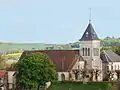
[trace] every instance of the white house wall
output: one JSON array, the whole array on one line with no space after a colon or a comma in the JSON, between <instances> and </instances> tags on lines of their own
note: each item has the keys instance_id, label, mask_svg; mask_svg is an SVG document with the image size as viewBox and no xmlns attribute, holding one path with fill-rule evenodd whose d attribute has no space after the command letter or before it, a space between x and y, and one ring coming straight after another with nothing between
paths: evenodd
<instances>
[{"instance_id":1,"label":"white house wall","mask_svg":"<svg viewBox=\"0 0 120 90\"><path fill-rule=\"evenodd\" d=\"M120 62L111 62L108 64L109 70L112 70L112 66L113 66L113 70L120 70Z\"/></svg>"},{"instance_id":2,"label":"white house wall","mask_svg":"<svg viewBox=\"0 0 120 90\"><path fill-rule=\"evenodd\" d=\"M8 79L9 89L12 89L13 79L13 73L14 75L15 71L8 71Z\"/></svg>"}]
</instances>

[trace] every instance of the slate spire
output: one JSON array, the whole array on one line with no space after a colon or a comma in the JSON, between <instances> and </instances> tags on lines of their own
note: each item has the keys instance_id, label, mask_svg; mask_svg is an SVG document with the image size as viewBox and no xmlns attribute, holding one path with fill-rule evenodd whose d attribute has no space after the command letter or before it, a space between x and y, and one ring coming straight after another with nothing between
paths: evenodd
<instances>
[{"instance_id":1,"label":"slate spire","mask_svg":"<svg viewBox=\"0 0 120 90\"><path fill-rule=\"evenodd\" d=\"M86 41L99 40L99 39L91 23L90 21L82 37L79 41Z\"/></svg>"}]
</instances>

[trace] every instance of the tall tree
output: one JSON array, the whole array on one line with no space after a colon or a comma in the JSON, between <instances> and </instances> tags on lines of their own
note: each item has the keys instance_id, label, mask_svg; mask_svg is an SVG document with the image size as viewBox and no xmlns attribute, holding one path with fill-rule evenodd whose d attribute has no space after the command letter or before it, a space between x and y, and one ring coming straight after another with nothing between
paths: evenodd
<instances>
[{"instance_id":1,"label":"tall tree","mask_svg":"<svg viewBox=\"0 0 120 90\"><path fill-rule=\"evenodd\" d=\"M23 59L19 60L16 66L17 71L16 72L16 83L19 87L23 88L27 88L32 89L30 88L38 86L37 87L38 90L39 90L40 85L41 86L44 86L46 82L51 81L51 82L57 79L57 75L56 73L55 66L48 56L44 54L40 53L32 53L34 54L29 54L24 56Z\"/></svg>"},{"instance_id":2,"label":"tall tree","mask_svg":"<svg viewBox=\"0 0 120 90\"><path fill-rule=\"evenodd\" d=\"M7 56L3 54L0 53L0 69L6 69L6 64Z\"/></svg>"},{"instance_id":3,"label":"tall tree","mask_svg":"<svg viewBox=\"0 0 120 90\"><path fill-rule=\"evenodd\" d=\"M116 54L120 55L120 46L113 46L112 49Z\"/></svg>"}]
</instances>

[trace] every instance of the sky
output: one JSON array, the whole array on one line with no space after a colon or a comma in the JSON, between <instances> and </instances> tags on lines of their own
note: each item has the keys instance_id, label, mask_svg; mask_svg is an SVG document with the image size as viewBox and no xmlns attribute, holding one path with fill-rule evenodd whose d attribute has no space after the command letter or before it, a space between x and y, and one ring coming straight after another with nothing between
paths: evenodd
<instances>
[{"instance_id":1,"label":"sky","mask_svg":"<svg viewBox=\"0 0 120 90\"><path fill-rule=\"evenodd\" d=\"M0 41L8 42L37 43L51 43L62 44L74 42L78 41L81 37L85 30L88 24L89 18L89 8L91 8L91 18L92 22L91 22L96 32L100 38L102 38L108 36L112 36L119 37L120 33L120 4L119 6L120 0L0 0L0 32L1 30L0 37Z\"/></svg>"}]
</instances>

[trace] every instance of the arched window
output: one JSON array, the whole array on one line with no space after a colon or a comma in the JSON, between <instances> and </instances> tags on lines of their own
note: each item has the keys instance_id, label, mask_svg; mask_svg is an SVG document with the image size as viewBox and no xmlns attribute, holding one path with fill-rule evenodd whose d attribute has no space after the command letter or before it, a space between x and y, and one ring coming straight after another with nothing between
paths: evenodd
<instances>
[{"instance_id":1,"label":"arched window","mask_svg":"<svg viewBox=\"0 0 120 90\"><path fill-rule=\"evenodd\" d=\"M85 48L85 56L87 56L87 48Z\"/></svg>"},{"instance_id":2,"label":"arched window","mask_svg":"<svg viewBox=\"0 0 120 90\"><path fill-rule=\"evenodd\" d=\"M118 71L120 67L119 68L119 63L118 66Z\"/></svg>"},{"instance_id":3,"label":"arched window","mask_svg":"<svg viewBox=\"0 0 120 90\"><path fill-rule=\"evenodd\" d=\"M82 52L83 50L83 57L85 55L84 52L85 54L85 49L83 48Z\"/></svg>"},{"instance_id":4,"label":"arched window","mask_svg":"<svg viewBox=\"0 0 120 90\"><path fill-rule=\"evenodd\" d=\"M113 70L113 66L111 64L111 70Z\"/></svg>"},{"instance_id":5,"label":"arched window","mask_svg":"<svg viewBox=\"0 0 120 90\"><path fill-rule=\"evenodd\" d=\"M115 66L115 71L116 69L116 64Z\"/></svg>"},{"instance_id":6,"label":"arched window","mask_svg":"<svg viewBox=\"0 0 120 90\"><path fill-rule=\"evenodd\" d=\"M109 66L107 66L106 69L109 70Z\"/></svg>"},{"instance_id":7,"label":"arched window","mask_svg":"<svg viewBox=\"0 0 120 90\"><path fill-rule=\"evenodd\" d=\"M65 81L65 75L63 74L61 74L61 80L64 81Z\"/></svg>"},{"instance_id":8,"label":"arched window","mask_svg":"<svg viewBox=\"0 0 120 90\"><path fill-rule=\"evenodd\" d=\"M90 48L88 48L88 56L90 56Z\"/></svg>"}]
</instances>

